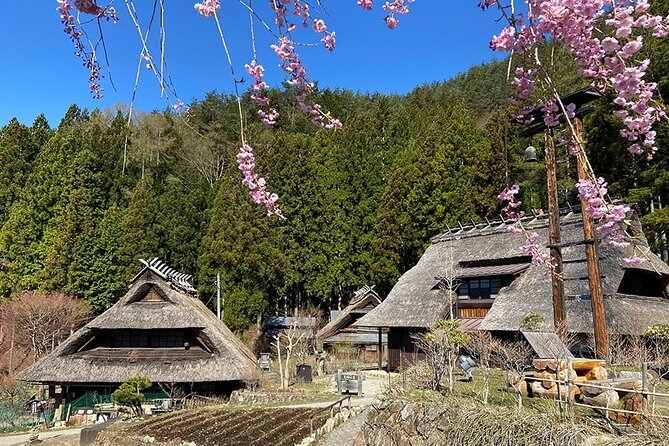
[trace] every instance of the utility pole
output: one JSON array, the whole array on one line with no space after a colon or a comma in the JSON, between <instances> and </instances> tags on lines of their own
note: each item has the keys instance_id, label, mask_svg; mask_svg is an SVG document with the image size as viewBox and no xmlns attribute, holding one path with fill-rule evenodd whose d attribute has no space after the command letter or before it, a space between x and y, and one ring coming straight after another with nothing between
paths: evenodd
<instances>
[{"instance_id":1,"label":"utility pole","mask_svg":"<svg viewBox=\"0 0 669 446\"><path fill-rule=\"evenodd\" d=\"M593 318L593 328L595 340L596 357L605 359L608 355L608 341L606 331L605 313L601 283L601 277L595 239L595 232L593 226L592 218L587 214L586 210L588 203L581 199L581 203L588 274L590 295ZM585 135L583 123L581 117L577 116L573 121L577 139L580 146L576 157L578 176L579 180L583 180L588 179L586 165L587 160L584 151Z\"/></svg>"},{"instance_id":2,"label":"utility pole","mask_svg":"<svg viewBox=\"0 0 669 446\"><path fill-rule=\"evenodd\" d=\"M557 173L556 150L550 129L547 128L544 132L545 148L545 158L547 169L548 208L549 216L549 238L551 274L553 305L554 324L556 331L559 335L563 335L566 328L565 294L564 289L563 259L560 244L561 239L560 228L560 216L557 183Z\"/></svg>"},{"instance_id":3,"label":"utility pole","mask_svg":"<svg viewBox=\"0 0 669 446\"><path fill-rule=\"evenodd\" d=\"M217 283L216 281L217 289L217 317L220 321L222 317L221 308L221 299L220 278L220 273L217 273Z\"/></svg>"},{"instance_id":4,"label":"utility pole","mask_svg":"<svg viewBox=\"0 0 669 446\"><path fill-rule=\"evenodd\" d=\"M556 172L555 147L548 127L543 119L542 106L538 106L529 113L536 124L521 132L521 136L530 137L545 131L546 161L548 176L549 228L549 245L551 257L553 302L554 308L554 318L557 330L564 329L566 324L564 290L564 282L561 251L560 233ZM591 299L593 323L596 347L596 354L598 358L607 358L608 352L604 307L601 283L601 278L595 241L595 233L591 217L587 213L587 203L581 200L581 210L583 222L585 241L576 244L585 244L590 295ZM594 110L588 103L601 98L602 94L594 87L587 88L571 93L561 98L562 104L575 104L575 116L573 120L576 137L580 146L577 157L577 167L579 180L587 179L587 159L583 147L585 133L583 126L582 117ZM565 120L565 116L560 116L561 121Z\"/></svg>"}]
</instances>

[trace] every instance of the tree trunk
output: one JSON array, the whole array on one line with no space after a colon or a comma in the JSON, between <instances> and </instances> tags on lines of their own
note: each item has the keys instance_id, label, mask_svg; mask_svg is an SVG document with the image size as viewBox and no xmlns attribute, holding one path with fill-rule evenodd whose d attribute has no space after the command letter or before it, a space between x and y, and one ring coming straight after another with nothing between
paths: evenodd
<instances>
[{"instance_id":1,"label":"tree trunk","mask_svg":"<svg viewBox=\"0 0 669 446\"><path fill-rule=\"evenodd\" d=\"M14 345L15 325L13 323L12 328L10 343L9 364L9 368L8 372L9 376L13 376L13 367Z\"/></svg>"},{"instance_id":2,"label":"tree trunk","mask_svg":"<svg viewBox=\"0 0 669 446\"><path fill-rule=\"evenodd\" d=\"M449 393L453 394L454 386L454 382L453 359L451 354L449 353L447 365L448 369L448 385Z\"/></svg>"},{"instance_id":3,"label":"tree trunk","mask_svg":"<svg viewBox=\"0 0 669 446\"><path fill-rule=\"evenodd\" d=\"M277 354L279 366L280 381L281 383L280 387L284 390L284 371L281 356L280 341L280 337L278 336L274 339L276 339Z\"/></svg>"}]
</instances>

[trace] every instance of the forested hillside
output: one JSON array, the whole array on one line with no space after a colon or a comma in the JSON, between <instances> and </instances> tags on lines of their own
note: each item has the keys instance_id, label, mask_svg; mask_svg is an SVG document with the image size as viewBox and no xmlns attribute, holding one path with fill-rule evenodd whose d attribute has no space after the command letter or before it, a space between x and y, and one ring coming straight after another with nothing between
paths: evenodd
<instances>
[{"instance_id":1,"label":"forested hillside","mask_svg":"<svg viewBox=\"0 0 669 446\"><path fill-rule=\"evenodd\" d=\"M447 82L419 87L407 96L362 95L344 91L321 91L321 104L344 122L342 131L315 130L297 106L290 91L272 91L272 102L278 104L283 117L274 131L265 130L254 115L252 102L246 97L250 139L259 158L259 170L279 196L285 219L267 218L262 208L252 204L236 166L238 123L234 99L212 93L194 104L184 118L159 112L136 116L129 130L123 112L85 111L73 105L55 129L41 115L31 124L9 121L0 132L0 294L7 299L24 290L60 290L88 301L98 312L108 308L123 294L128 280L139 270L138 258L160 257L177 269L193 274L202 299L212 305L216 274L220 272L226 322L234 329L244 329L260 314L282 312L309 303L332 308L345 304L353 291L364 284L374 285L385 295L399 275L415 264L431 237L459 221L479 220L499 212L496 194L513 181L524 185L523 202L535 208L544 207L544 167L522 163L524 147L533 142L516 136L520 128L509 123L506 80L507 63L503 61L476 67ZM654 161L635 160L625 149L606 101L585 121L594 168L610 181L612 196L637 202L655 249L661 253L669 220L669 211L663 207L669 197L669 174L666 151L669 140L669 125L658 127L660 152ZM650 41L647 51L655 53L652 73L664 96L669 97L669 64L668 45ZM566 92L581 86L573 69L558 49L545 49L559 69L560 84ZM562 201L574 200L570 190L576 178L571 164L561 164Z\"/></svg>"}]
</instances>

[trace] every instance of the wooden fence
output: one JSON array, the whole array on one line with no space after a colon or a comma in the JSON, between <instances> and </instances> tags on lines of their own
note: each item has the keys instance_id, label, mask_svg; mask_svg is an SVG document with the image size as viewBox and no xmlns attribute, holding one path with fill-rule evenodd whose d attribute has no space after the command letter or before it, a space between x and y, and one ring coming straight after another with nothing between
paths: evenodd
<instances>
[{"instance_id":1,"label":"wooden fence","mask_svg":"<svg viewBox=\"0 0 669 446\"><path fill-rule=\"evenodd\" d=\"M655 392L648 390L648 367L646 363L641 366L642 384L642 389L627 388L615 387L611 385L602 385L591 381L579 382L572 380L573 373L569 373L572 368L571 359L567 359L567 370L562 374L566 377L560 380L560 368L557 367L555 379L550 378L526 377L527 381L549 382L557 385L557 402L562 412L566 405L567 415L573 417L574 413L574 407L583 407L597 410L601 412L608 418L609 412L620 413L633 416L646 417L669 420L669 416L658 413L655 409L654 398L665 398L669 399L669 394L665 393ZM627 393L639 394L643 396L643 407L642 411L638 411L615 408L607 406L599 406L576 402L574 392L574 387L582 388L586 387L602 389L604 391L613 391ZM561 395L561 386L566 387L566 395Z\"/></svg>"}]
</instances>

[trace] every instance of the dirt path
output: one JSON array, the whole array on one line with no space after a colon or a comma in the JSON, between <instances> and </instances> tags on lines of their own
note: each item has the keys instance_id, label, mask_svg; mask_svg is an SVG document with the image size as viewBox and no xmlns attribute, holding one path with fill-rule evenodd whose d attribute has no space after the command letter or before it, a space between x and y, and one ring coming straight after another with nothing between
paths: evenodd
<instances>
[{"instance_id":1,"label":"dirt path","mask_svg":"<svg viewBox=\"0 0 669 446\"><path fill-rule=\"evenodd\" d=\"M368 416L371 411L371 406L373 403L386 387L388 382L388 375L384 373L374 373L370 374L366 374L366 379L363 384L363 388L364 394L362 398L355 398L351 400L351 404L357 406L365 406L365 410L354 418L348 420L336 428L330 433L322 438L317 442L318 446L353 446L356 438Z\"/></svg>"},{"instance_id":2,"label":"dirt path","mask_svg":"<svg viewBox=\"0 0 669 446\"><path fill-rule=\"evenodd\" d=\"M82 428L74 428L70 429L64 429L40 432L39 433L39 439L47 441L38 444L46 446L77 445L79 444L79 435ZM25 434L2 436L0 438L0 446L17 446L27 444L29 444L29 439L35 433L28 433L30 434Z\"/></svg>"},{"instance_id":3,"label":"dirt path","mask_svg":"<svg viewBox=\"0 0 669 446\"><path fill-rule=\"evenodd\" d=\"M371 407L367 407L364 411L354 418L348 420L336 428L329 434L318 441L318 446L353 446L356 438L369 414L371 410Z\"/></svg>"},{"instance_id":4,"label":"dirt path","mask_svg":"<svg viewBox=\"0 0 669 446\"><path fill-rule=\"evenodd\" d=\"M388 381L388 375L384 372L364 372L365 376L363 383L363 394L360 398L356 395L352 395L350 402L352 406L368 406L372 404L380 393L386 388ZM282 407L291 407L295 408L304 407L321 408L326 407L346 395L335 395L332 400L327 401L303 403L281 406ZM336 385L333 379L330 385L330 390L336 393Z\"/></svg>"}]
</instances>

